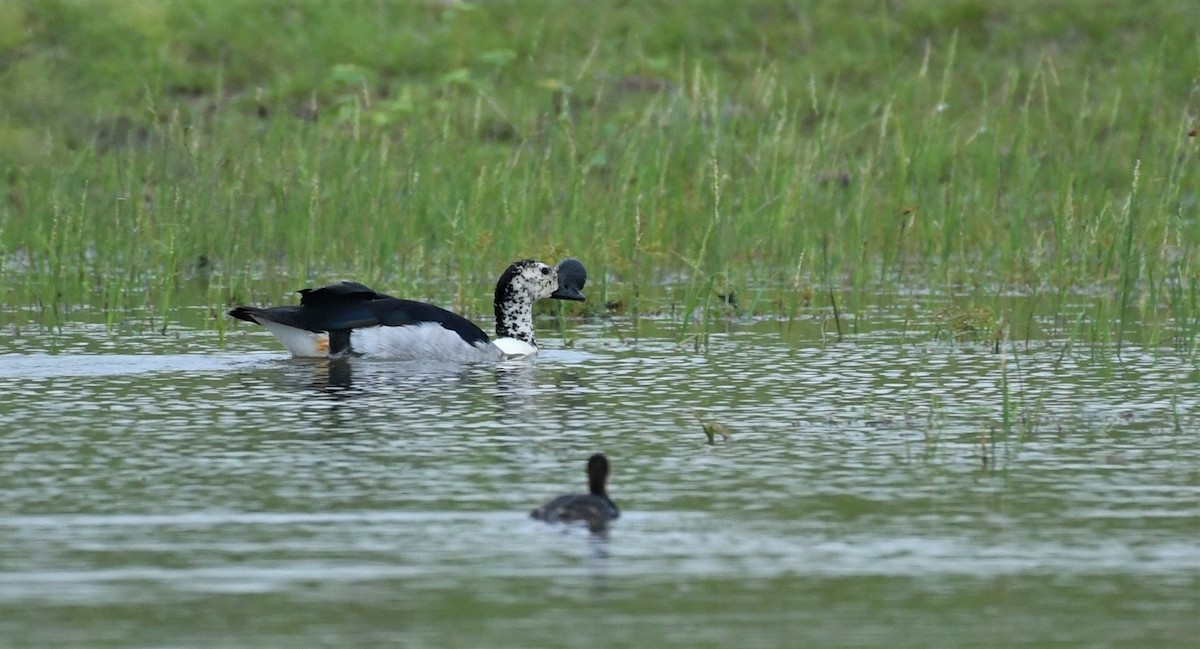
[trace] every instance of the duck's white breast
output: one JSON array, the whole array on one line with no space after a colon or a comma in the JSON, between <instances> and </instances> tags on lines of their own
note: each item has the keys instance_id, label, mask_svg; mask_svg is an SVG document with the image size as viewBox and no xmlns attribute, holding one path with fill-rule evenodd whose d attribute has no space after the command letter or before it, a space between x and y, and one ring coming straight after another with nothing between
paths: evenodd
<instances>
[{"instance_id":1,"label":"duck's white breast","mask_svg":"<svg viewBox=\"0 0 1200 649\"><path fill-rule=\"evenodd\" d=\"M538 351L537 347L519 339L508 337L504 337L493 340L493 345L499 349L505 357L518 357L535 355Z\"/></svg>"},{"instance_id":2,"label":"duck's white breast","mask_svg":"<svg viewBox=\"0 0 1200 649\"><path fill-rule=\"evenodd\" d=\"M387 359L463 361L500 360L505 355L499 348L489 342L468 343L456 333L432 322L401 326L380 326L355 329L351 332L351 349L362 356Z\"/></svg>"}]
</instances>

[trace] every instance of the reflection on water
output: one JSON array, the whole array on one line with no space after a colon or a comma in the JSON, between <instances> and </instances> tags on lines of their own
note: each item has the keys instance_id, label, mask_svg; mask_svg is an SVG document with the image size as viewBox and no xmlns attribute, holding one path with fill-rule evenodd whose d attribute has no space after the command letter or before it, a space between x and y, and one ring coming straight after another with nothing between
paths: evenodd
<instances>
[{"instance_id":1,"label":"reflection on water","mask_svg":"<svg viewBox=\"0 0 1200 649\"><path fill-rule=\"evenodd\" d=\"M0 342L0 635L19 645L232 645L363 644L523 646L696 646L1092 644L1195 645L1200 629L1194 601L1200 577L1200 451L1195 366L1169 350L1124 350L1120 362L1105 353L1067 352L1048 342L1002 354L879 331L835 346L783 338L773 323L744 323L712 337L702 353L649 333L635 344L612 340L599 325L576 328L574 349L550 349L535 361L483 366L287 359L263 336L216 340L205 332L112 339L103 328L69 327L42 343ZM527 513L548 496L577 488L583 460L597 450L613 458L612 495L624 512L606 536L530 520ZM694 413L728 427L733 438L709 445Z\"/></svg>"}]
</instances>

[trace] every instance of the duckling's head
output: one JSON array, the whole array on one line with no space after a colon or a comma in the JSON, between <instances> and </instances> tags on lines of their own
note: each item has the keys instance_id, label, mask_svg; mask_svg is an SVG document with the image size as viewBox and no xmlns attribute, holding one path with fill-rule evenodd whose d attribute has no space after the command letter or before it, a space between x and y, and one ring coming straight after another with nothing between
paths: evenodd
<instances>
[{"instance_id":1,"label":"duckling's head","mask_svg":"<svg viewBox=\"0 0 1200 649\"><path fill-rule=\"evenodd\" d=\"M593 494L599 496L607 496L606 487L607 480L610 472L609 463L606 457L602 454L597 453L591 456L588 461L587 470L589 485L589 491Z\"/></svg>"}]
</instances>

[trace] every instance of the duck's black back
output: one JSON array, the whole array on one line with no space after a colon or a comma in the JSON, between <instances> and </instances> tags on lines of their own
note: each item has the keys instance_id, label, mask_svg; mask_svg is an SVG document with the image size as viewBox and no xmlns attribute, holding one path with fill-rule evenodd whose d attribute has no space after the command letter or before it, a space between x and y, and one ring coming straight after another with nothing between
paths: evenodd
<instances>
[{"instance_id":1,"label":"duck's black back","mask_svg":"<svg viewBox=\"0 0 1200 649\"><path fill-rule=\"evenodd\" d=\"M301 289L301 304L266 308L239 307L229 312L234 317L253 322L256 317L312 332L328 332L333 336L341 337L353 329L378 326L408 326L426 323L436 323L457 334L469 344L489 341L487 334L471 321L443 308L423 302L397 298L377 292L357 282L343 282L338 284L315 288Z\"/></svg>"}]
</instances>

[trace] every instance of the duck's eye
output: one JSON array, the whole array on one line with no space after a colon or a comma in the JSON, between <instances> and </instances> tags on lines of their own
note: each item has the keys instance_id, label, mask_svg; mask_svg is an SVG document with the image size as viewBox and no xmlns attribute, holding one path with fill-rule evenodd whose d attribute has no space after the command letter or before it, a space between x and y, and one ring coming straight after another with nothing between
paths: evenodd
<instances>
[{"instance_id":1,"label":"duck's eye","mask_svg":"<svg viewBox=\"0 0 1200 649\"><path fill-rule=\"evenodd\" d=\"M544 266L541 269L541 273L544 275L549 275L551 271L552 270L548 267Z\"/></svg>"}]
</instances>

